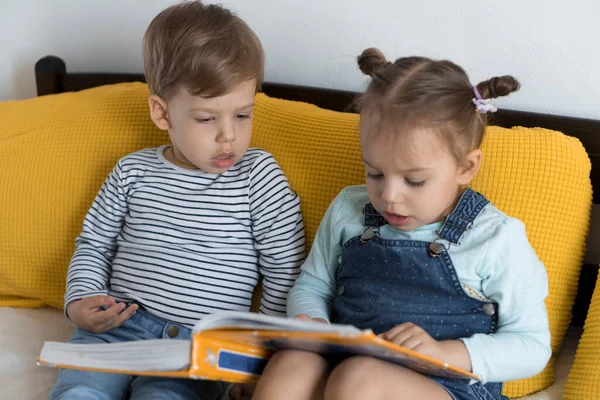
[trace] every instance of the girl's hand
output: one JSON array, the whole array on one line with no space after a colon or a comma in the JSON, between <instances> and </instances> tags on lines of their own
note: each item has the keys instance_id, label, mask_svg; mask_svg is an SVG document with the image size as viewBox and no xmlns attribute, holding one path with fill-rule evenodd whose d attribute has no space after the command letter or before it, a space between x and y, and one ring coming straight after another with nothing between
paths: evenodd
<instances>
[{"instance_id":1,"label":"girl's hand","mask_svg":"<svg viewBox=\"0 0 600 400\"><path fill-rule=\"evenodd\" d=\"M131 317L138 308L138 304L133 304L126 308L126 303L116 303L115 299L110 296L99 295L84 298L70 303L67 308L67 316L79 327L93 333L102 333L118 327Z\"/></svg>"},{"instance_id":2,"label":"girl's hand","mask_svg":"<svg viewBox=\"0 0 600 400\"><path fill-rule=\"evenodd\" d=\"M412 323L405 323L395 327L388 331L379 335L379 337L394 343L453 365L467 371L472 372L472 366L470 356L464 343L459 340L448 340L438 341L434 339L424 330L418 326Z\"/></svg>"},{"instance_id":3,"label":"girl's hand","mask_svg":"<svg viewBox=\"0 0 600 400\"><path fill-rule=\"evenodd\" d=\"M296 316L295 319L313 321L321 323L329 324L330 323L326 320L322 318L312 318L305 314L300 314Z\"/></svg>"},{"instance_id":4,"label":"girl's hand","mask_svg":"<svg viewBox=\"0 0 600 400\"><path fill-rule=\"evenodd\" d=\"M441 343L434 339L422 328L412 323L403 323L382 334L378 335L379 337L412 350L435 358L441 360L445 360L444 347Z\"/></svg>"},{"instance_id":5,"label":"girl's hand","mask_svg":"<svg viewBox=\"0 0 600 400\"><path fill-rule=\"evenodd\" d=\"M229 391L229 396L230 400L249 400L251 399L255 389L256 384L239 384L239 383L232 386Z\"/></svg>"}]
</instances>

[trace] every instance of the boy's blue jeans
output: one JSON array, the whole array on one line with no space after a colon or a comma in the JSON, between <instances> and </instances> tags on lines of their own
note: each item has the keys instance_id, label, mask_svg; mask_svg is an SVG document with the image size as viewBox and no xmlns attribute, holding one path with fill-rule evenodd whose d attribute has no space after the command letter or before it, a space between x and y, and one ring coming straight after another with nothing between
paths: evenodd
<instances>
[{"instance_id":1,"label":"boy's blue jeans","mask_svg":"<svg viewBox=\"0 0 600 400\"><path fill-rule=\"evenodd\" d=\"M65 369L60 369L56 383L49 395L50 400L84 399L89 400L151 399L190 400L217 400L223 395L227 387L225 383L221 382L187 379L136 376ZM191 340L191 329L175 324L154 316L139 308L134 315L120 327L101 334L96 334L77 328L69 343L102 343L121 342L139 340L158 339Z\"/></svg>"}]
</instances>

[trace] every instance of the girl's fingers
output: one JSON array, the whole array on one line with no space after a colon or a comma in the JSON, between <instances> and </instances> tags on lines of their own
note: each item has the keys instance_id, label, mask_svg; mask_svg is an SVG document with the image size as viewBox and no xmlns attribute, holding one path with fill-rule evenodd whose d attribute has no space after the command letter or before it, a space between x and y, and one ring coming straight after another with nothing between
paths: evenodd
<instances>
[{"instance_id":1,"label":"girl's fingers","mask_svg":"<svg viewBox=\"0 0 600 400\"><path fill-rule=\"evenodd\" d=\"M414 331L412 330L407 330L400 332L394 336L393 336L388 339L387 340L396 344L400 345L405 346L405 344L410 338L414 336Z\"/></svg>"},{"instance_id":2,"label":"girl's fingers","mask_svg":"<svg viewBox=\"0 0 600 400\"><path fill-rule=\"evenodd\" d=\"M409 349L414 350L423 344L423 337L424 336L416 334L418 335L413 335L409 337L401 343L401 345Z\"/></svg>"},{"instance_id":3,"label":"girl's fingers","mask_svg":"<svg viewBox=\"0 0 600 400\"><path fill-rule=\"evenodd\" d=\"M400 333L409 329L416 326L412 323L405 323L398 325L388 331L381 334L379 336L387 340L391 341L391 337L392 338L396 336Z\"/></svg>"}]
</instances>

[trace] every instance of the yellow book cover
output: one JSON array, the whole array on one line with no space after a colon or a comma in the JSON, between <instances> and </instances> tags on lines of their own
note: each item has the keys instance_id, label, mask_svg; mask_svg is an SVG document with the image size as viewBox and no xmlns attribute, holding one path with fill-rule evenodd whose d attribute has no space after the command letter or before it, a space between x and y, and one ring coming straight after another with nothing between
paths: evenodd
<instances>
[{"instance_id":1,"label":"yellow book cover","mask_svg":"<svg viewBox=\"0 0 600 400\"><path fill-rule=\"evenodd\" d=\"M38 359L38 365L106 372L123 373L134 375L155 375L198 379L221 380L231 382L256 382L270 357L275 351L282 349L295 349L316 352L335 360L354 355L371 356L404 366L425 374L454 378L479 380L478 376L435 359L377 337L371 330L361 330L353 326L321 323L310 321L296 320L253 313L226 311L208 316L197 322L193 329L192 340L162 339L104 344L76 344L46 341Z\"/></svg>"}]
</instances>

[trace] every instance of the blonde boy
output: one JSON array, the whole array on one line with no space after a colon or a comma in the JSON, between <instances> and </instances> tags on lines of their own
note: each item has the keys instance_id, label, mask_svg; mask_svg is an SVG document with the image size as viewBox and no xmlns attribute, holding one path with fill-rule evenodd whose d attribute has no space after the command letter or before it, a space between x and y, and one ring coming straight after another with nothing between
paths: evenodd
<instances>
[{"instance_id":1,"label":"blonde boy","mask_svg":"<svg viewBox=\"0 0 600 400\"><path fill-rule=\"evenodd\" d=\"M68 272L64 312L78 327L70 341L74 343L98 343L153 339L188 339L194 322L218 310L249 310L253 290L262 274L264 290L260 311L269 314L285 314L287 294L299 272L304 256L304 232L298 197L290 188L285 176L272 156L263 150L248 148L251 139L254 96L262 83L264 64L263 49L258 38L242 20L221 7L193 1L169 7L152 21L145 35L143 48L145 72L151 94L149 98L150 115L157 127L168 132L172 144L131 153L121 159L106 180L87 215ZM129 395L131 399L165 398L174 399L216 399L223 395L226 386L219 382L168 379L67 370L61 370L49 398L121 399Z\"/></svg>"}]
</instances>

